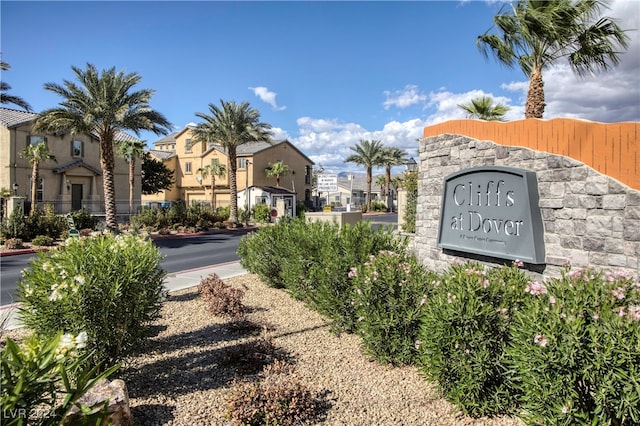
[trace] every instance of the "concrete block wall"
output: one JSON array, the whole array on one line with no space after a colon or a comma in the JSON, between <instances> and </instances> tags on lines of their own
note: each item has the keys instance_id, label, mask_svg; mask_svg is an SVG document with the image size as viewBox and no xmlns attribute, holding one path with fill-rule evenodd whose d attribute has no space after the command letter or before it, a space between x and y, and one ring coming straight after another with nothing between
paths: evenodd
<instances>
[{"instance_id":1,"label":"concrete block wall","mask_svg":"<svg viewBox=\"0 0 640 426\"><path fill-rule=\"evenodd\" d=\"M421 140L419 151L418 199L414 250L422 263L434 270L445 270L458 257L445 254L437 245L444 178L451 173L467 168L491 165L513 167L534 171L537 175L539 194L539 204L544 225L544 236L546 265L537 272L544 276L559 276L561 268L568 263L574 266L588 266L610 270L624 270L636 274L640 273L640 192L572 158L522 147L501 145L488 141L481 141L466 136L443 134Z\"/></svg>"}]
</instances>

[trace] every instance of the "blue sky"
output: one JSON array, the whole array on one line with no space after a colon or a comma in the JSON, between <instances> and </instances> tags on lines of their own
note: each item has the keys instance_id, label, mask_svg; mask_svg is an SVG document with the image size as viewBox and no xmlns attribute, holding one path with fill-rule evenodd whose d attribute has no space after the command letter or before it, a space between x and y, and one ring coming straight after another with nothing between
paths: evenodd
<instances>
[{"instance_id":1,"label":"blue sky","mask_svg":"<svg viewBox=\"0 0 640 426\"><path fill-rule=\"evenodd\" d=\"M476 37L488 30L503 3L492 1L352 2L228 2L208 1L186 2L150 1L134 2L52 1L0 1L0 47L3 61L12 67L1 76L12 88L8 93L22 97L37 111L56 106L61 99L43 89L43 83L74 79L71 66L86 67L86 63L140 74L142 81L137 87L156 90L150 105L165 115L177 130L197 120L195 112L209 112L208 104L224 100L247 101L261 113L261 120L272 125L275 139L288 139L327 171L364 171L343 161L360 139L376 139L405 150L415 157L424 126L465 116L457 105L486 94L512 108L507 119L522 119L528 81L519 69L507 69L492 59L485 59L476 47ZM592 78L576 78L563 62L544 73L547 106L544 118L571 117L605 122L640 121L640 0L612 1L606 15L615 17L631 38L630 48L615 71ZM151 145L159 136L144 133L139 136Z\"/></svg>"}]
</instances>

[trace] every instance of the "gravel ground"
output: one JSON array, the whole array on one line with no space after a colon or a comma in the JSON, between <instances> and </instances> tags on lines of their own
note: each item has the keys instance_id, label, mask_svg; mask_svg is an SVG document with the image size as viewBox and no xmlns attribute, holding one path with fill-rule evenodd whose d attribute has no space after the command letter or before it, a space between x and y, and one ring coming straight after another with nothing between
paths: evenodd
<instances>
[{"instance_id":1,"label":"gravel ground","mask_svg":"<svg viewBox=\"0 0 640 426\"><path fill-rule=\"evenodd\" d=\"M317 424L358 426L363 425L485 425L490 426L523 425L518 419L510 418L475 419L464 416L438 395L434 386L422 378L413 367L390 367L371 361L361 353L358 336L332 334L325 319L283 291L267 287L254 275L249 274L225 280L227 284L245 291L243 303L251 309L247 316L251 322L266 325L265 329L253 335L232 329L228 320L209 314L194 288L172 293L163 308L162 317L154 326L155 334L146 344L140 356L129 358L118 373L127 383L134 422L139 425L230 425L225 417L226 401L236 378L253 374L232 360L240 348L252 342L269 340L294 364L296 379L312 391L323 394L328 407Z\"/></svg>"}]
</instances>

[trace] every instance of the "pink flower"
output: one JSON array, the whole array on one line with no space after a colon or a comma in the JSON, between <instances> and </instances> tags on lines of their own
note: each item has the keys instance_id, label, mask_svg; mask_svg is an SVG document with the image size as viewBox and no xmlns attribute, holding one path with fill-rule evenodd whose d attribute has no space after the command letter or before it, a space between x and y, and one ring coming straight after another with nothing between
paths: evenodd
<instances>
[{"instance_id":1,"label":"pink flower","mask_svg":"<svg viewBox=\"0 0 640 426\"><path fill-rule=\"evenodd\" d=\"M625 297L626 286L621 286L616 289L611 291L612 295L616 297L619 300L623 300Z\"/></svg>"},{"instance_id":2,"label":"pink flower","mask_svg":"<svg viewBox=\"0 0 640 426\"><path fill-rule=\"evenodd\" d=\"M518 259L517 259L512 262L513 266L518 267L523 267L525 263Z\"/></svg>"},{"instance_id":3,"label":"pink flower","mask_svg":"<svg viewBox=\"0 0 640 426\"><path fill-rule=\"evenodd\" d=\"M549 303L553 306L555 306L556 302L556 300L554 296L550 296L549 299Z\"/></svg>"},{"instance_id":4,"label":"pink flower","mask_svg":"<svg viewBox=\"0 0 640 426\"><path fill-rule=\"evenodd\" d=\"M636 320L640 320L640 305L633 305L628 307L628 315L631 319Z\"/></svg>"},{"instance_id":5,"label":"pink flower","mask_svg":"<svg viewBox=\"0 0 640 426\"><path fill-rule=\"evenodd\" d=\"M546 346L548 342L545 336L541 334L538 334L534 336L534 343L542 347L544 347Z\"/></svg>"},{"instance_id":6,"label":"pink flower","mask_svg":"<svg viewBox=\"0 0 640 426\"><path fill-rule=\"evenodd\" d=\"M353 278L357 277L357 268L353 267L351 268L350 269L348 275L349 278Z\"/></svg>"},{"instance_id":7,"label":"pink flower","mask_svg":"<svg viewBox=\"0 0 640 426\"><path fill-rule=\"evenodd\" d=\"M538 295L545 294L547 293L547 289L545 285L544 284L537 281L533 281L533 282L530 281L527 285L525 290L526 292L531 294L532 295Z\"/></svg>"}]
</instances>

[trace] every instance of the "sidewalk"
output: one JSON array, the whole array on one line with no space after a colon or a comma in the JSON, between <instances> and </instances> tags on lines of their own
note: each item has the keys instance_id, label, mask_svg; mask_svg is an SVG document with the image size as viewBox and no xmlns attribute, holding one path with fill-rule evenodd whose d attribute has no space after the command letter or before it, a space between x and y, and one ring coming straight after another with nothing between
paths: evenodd
<instances>
[{"instance_id":1,"label":"sidewalk","mask_svg":"<svg viewBox=\"0 0 640 426\"><path fill-rule=\"evenodd\" d=\"M215 273L220 279L226 279L248 273L241 265L238 261L221 264L166 274L164 286L170 292L192 287L197 286L201 280L211 274ZM17 310L17 304L13 304L0 307L0 320L7 316L7 321L4 328L8 330L21 327Z\"/></svg>"}]
</instances>

